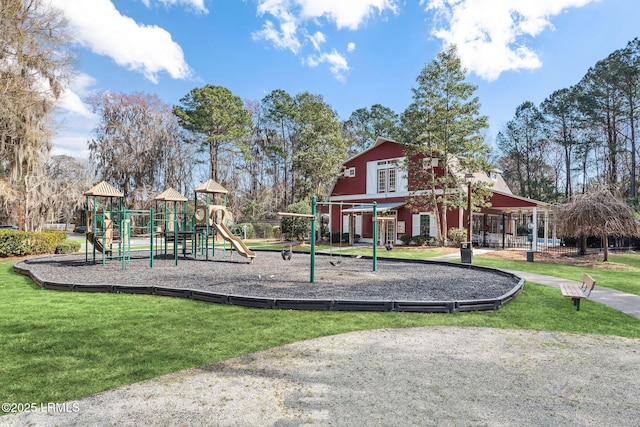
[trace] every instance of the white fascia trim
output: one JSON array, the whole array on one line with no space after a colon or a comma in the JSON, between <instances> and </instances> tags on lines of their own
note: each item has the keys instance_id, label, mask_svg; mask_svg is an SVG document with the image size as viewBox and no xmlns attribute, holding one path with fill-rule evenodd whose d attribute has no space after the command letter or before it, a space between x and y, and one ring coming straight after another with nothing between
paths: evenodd
<instances>
[{"instance_id":1,"label":"white fascia trim","mask_svg":"<svg viewBox=\"0 0 640 427\"><path fill-rule=\"evenodd\" d=\"M434 193L434 191L430 190L418 190L420 191L415 191L408 194L408 196L425 196L430 195ZM443 190L441 189L436 189L435 192L436 195L440 195L444 194ZM447 194L454 194L454 192L450 192Z\"/></svg>"},{"instance_id":2,"label":"white fascia trim","mask_svg":"<svg viewBox=\"0 0 640 427\"><path fill-rule=\"evenodd\" d=\"M349 195L337 196L333 196L329 197L329 201L352 201L366 199L374 199L380 203L387 199L391 199L399 197L407 197L411 195L409 192L395 192L391 193L386 193L364 194Z\"/></svg>"}]
</instances>

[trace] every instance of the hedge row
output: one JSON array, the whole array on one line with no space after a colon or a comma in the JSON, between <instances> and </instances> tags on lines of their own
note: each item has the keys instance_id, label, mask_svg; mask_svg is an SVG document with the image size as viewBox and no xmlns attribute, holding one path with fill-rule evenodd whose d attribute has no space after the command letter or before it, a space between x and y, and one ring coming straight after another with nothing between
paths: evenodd
<instances>
[{"instance_id":1,"label":"hedge row","mask_svg":"<svg viewBox=\"0 0 640 427\"><path fill-rule=\"evenodd\" d=\"M49 230L42 232L30 232L2 229L0 232L0 257L22 256L43 254L60 253L68 253L80 249L80 243L66 240L67 236L64 231L54 230Z\"/></svg>"}]
</instances>

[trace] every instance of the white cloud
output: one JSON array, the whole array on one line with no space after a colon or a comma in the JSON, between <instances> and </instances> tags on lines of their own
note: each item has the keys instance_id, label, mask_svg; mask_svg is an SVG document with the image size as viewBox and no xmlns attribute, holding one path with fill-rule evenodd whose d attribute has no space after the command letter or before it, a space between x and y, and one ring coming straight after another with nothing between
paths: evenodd
<instances>
[{"instance_id":1,"label":"white cloud","mask_svg":"<svg viewBox=\"0 0 640 427\"><path fill-rule=\"evenodd\" d=\"M252 36L254 40L264 39L271 42L275 46L280 49L289 50L296 55L301 47L301 43L296 36L297 26L294 21L285 21L280 24L280 30L277 29L271 21L267 20L264 25L262 30L253 33Z\"/></svg>"},{"instance_id":2,"label":"white cloud","mask_svg":"<svg viewBox=\"0 0 640 427\"><path fill-rule=\"evenodd\" d=\"M524 43L549 28L554 28L550 19L571 7L581 7L595 0L421 0L421 4L426 5L426 10L434 10L439 18L445 20L445 27L434 30L432 34L450 44L456 44L463 66L485 79L491 81L497 79L502 72L510 70L531 69L539 68L542 63L537 53Z\"/></svg>"},{"instance_id":3,"label":"white cloud","mask_svg":"<svg viewBox=\"0 0 640 427\"><path fill-rule=\"evenodd\" d=\"M58 107L86 118L94 118L94 114L89 109L87 105L82 100L89 92L89 88L95 84L95 78L85 74L80 74L69 88L66 88L58 101Z\"/></svg>"},{"instance_id":4,"label":"white cloud","mask_svg":"<svg viewBox=\"0 0 640 427\"><path fill-rule=\"evenodd\" d=\"M348 52L352 52L355 51L356 47L356 44L353 42L349 42L347 46L347 50Z\"/></svg>"},{"instance_id":5,"label":"white cloud","mask_svg":"<svg viewBox=\"0 0 640 427\"><path fill-rule=\"evenodd\" d=\"M324 0L320 1L316 0L294 0L301 8L300 16L304 19L313 19L325 17L330 21L335 22L338 29L345 28L356 30L365 22L368 17L377 11L380 14L388 10L394 13L397 12L396 0Z\"/></svg>"},{"instance_id":6,"label":"white cloud","mask_svg":"<svg viewBox=\"0 0 640 427\"><path fill-rule=\"evenodd\" d=\"M89 155L88 142L91 137L91 129L87 129L86 133L81 132L75 133L72 132L52 138L52 146L51 155L68 155L77 158L88 159Z\"/></svg>"},{"instance_id":7,"label":"white cloud","mask_svg":"<svg viewBox=\"0 0 640 427\"><path fill-rule=\"evenodd\" d=\"M91 49L94 53L110 57L119 65L141 73L152 82L157 83L159 73L166 72L174 79L184 79L189 77L191 73L190 69L185 60L181 47L173 41L170 33L159 27L139 24L129 17L121 15L110 0L77 1L73 0L52 0L52 4L63 10L70 22L70 26L78 43Z\"/></svg>"},{"instance_id":8,"label":"white cloud","mask_svg":"<svg viewBox=\"0 0 640 427\"><path fill-rule=\"evenodd\" d=\"M326 41L326 39L323 33L319 31L314 34L308 37L310 41L311 41L313 45L315 50L319 51L321 49L321 45Z\"/></svg>"},{"instance_id":9,"label":"white cloud","mask_svg":"<svg viewBox=\"0 0 640 427\"><path fill-rule=\"evenodd\" d=\"M67 87L58 101L56 115L56 120L58 128L52 139L52 154L64 154L77 157L88 158L88 153L87 142L93 129L97 126L99 119L82 100L93 92L93 87L95 84L95 79L89 75L83 74L79 74L68 89Z\"/></svg>"},{"instance_id":10,"label":"white cloud","mask_svg":"<svg viewBox=\"0 0 640 427\"><path fill-rule=\"evenodd\" d=\"M208 13L208 9L204 6L204 0L156 0L160 3L168 7L171 6L178 6L183 5L194 10L198 12L204 13ZM146 7L151 7L151 0L140 0Z\"/></svg>"},{"instance_id":11,"label":"white cloud","mask_svg":"<svg viewBox=\"0 0 640 427\"><path fill-rule=\"evenodd\" d=\"M344 73L349 69L346 58L334 48L329 52L321 52L321 45L326 43L325 33L318 31L313 27L321 27L327 23L334 25L338 29L358 30L373 14L381 15L386 12L397 13L397 0L258 0L257 12L259 16L270 15L279 25L274 24L271 19L266 19L262 29L252 34L254 40L266 40L272 43L276 48L289 50L297 55L304 49L305 41L310 42L314 50L321 53L308 56L304 62L310 66L316 66L322 63L327 63L335 76L340 79L344 79ZM355 43L350 43L347 47L347 51L351 52L355 47Z\"/></svg>"},{"instance_id":12,"label":"white cloud","mask_svg":"<svg viewBox=\"0 0 640 427\"><path fill-rule=\"evenodd\" d=\"M345 74L350 70L346 58L334 49L329 53L322 53L318 55L312 55L307 58L306 63L311 67L315 67L323 63L327 63L332 73L338 80L343 81L346 79Z\"/></svg>"}]
</instances>

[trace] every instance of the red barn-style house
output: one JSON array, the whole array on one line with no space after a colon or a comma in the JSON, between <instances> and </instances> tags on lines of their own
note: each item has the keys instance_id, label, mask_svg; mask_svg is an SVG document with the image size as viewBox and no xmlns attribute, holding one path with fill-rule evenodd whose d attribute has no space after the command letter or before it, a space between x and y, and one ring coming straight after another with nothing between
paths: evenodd
<instances>
[{"instance_id":1,"label":"red barn-style house","mask_svg":"<svg viewBox=\"0 0 640 427\"><path fill-rule=\"evenodd\" d=\"M362 242L374 243L371 202L377 202L378 226L377 244L402 244L402 235L423 236L428 241L439 236L434 212L413 212L407 205L407 198L420 191L429 189L410 188L407 172L402 166L405 162L402 146L393 140L379 137L372 146L343 163L343 173L335 182L330 192L329 201L338 205L332 205L329 217L331 230L348 233L352 242L359 237ZM559 244L551 219L551 204L517 196L512 193L498 170L473 173L472 182L483 181L491 186L490 206L472 213L472 242L477 246L508 248L524 248L532 250ZM466 207L447 211L447 223L449 228L467 228L466 217ZM433 158L426 167L433 167L436 174L442 174L441 159ZM460 190L466 197L468 185L462 185ZM533 229L538 229L538 238L533 239ZM463 171L460 176L464 181L465 175Z\"/></svg>"}]
</instances>

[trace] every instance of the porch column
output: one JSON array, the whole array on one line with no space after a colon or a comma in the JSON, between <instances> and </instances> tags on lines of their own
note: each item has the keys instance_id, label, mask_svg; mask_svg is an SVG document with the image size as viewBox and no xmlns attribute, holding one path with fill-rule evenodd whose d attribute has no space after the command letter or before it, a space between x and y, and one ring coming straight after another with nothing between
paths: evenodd
<instances>
[{"instance_id":1,"label":"porch column","mask_svg":"<svg viewBox=\"0 0 640 427\"><path fill-rule=\"evenodd\" d=\"M461 229L465 229L466 227L463 223L464 213L464 209L461 207L459 207L459 221L458 228Z\"/></svg>"},{"instance_id":2,"label":"porch column","mask_svg":"<svg viewBox=\"0 0 640 427\"><path fill-rule=\"evenodd\" d=\"M549 247L548 239L549 217L549 211L545 209L544 214L544 247L547 248Z\"/></svg>"},{"instance_id":3,"label":"porch column","mask_svg":"<svg viewBox=\"0 0 640 427\"><path fill-rule=\"evenodd\" d=\"M532 210L532 221L533 225L532 236L532 245L531 250L534 252L538 251L537 250L537 207L534 206Z\"/></svg>"}]
</instances>

